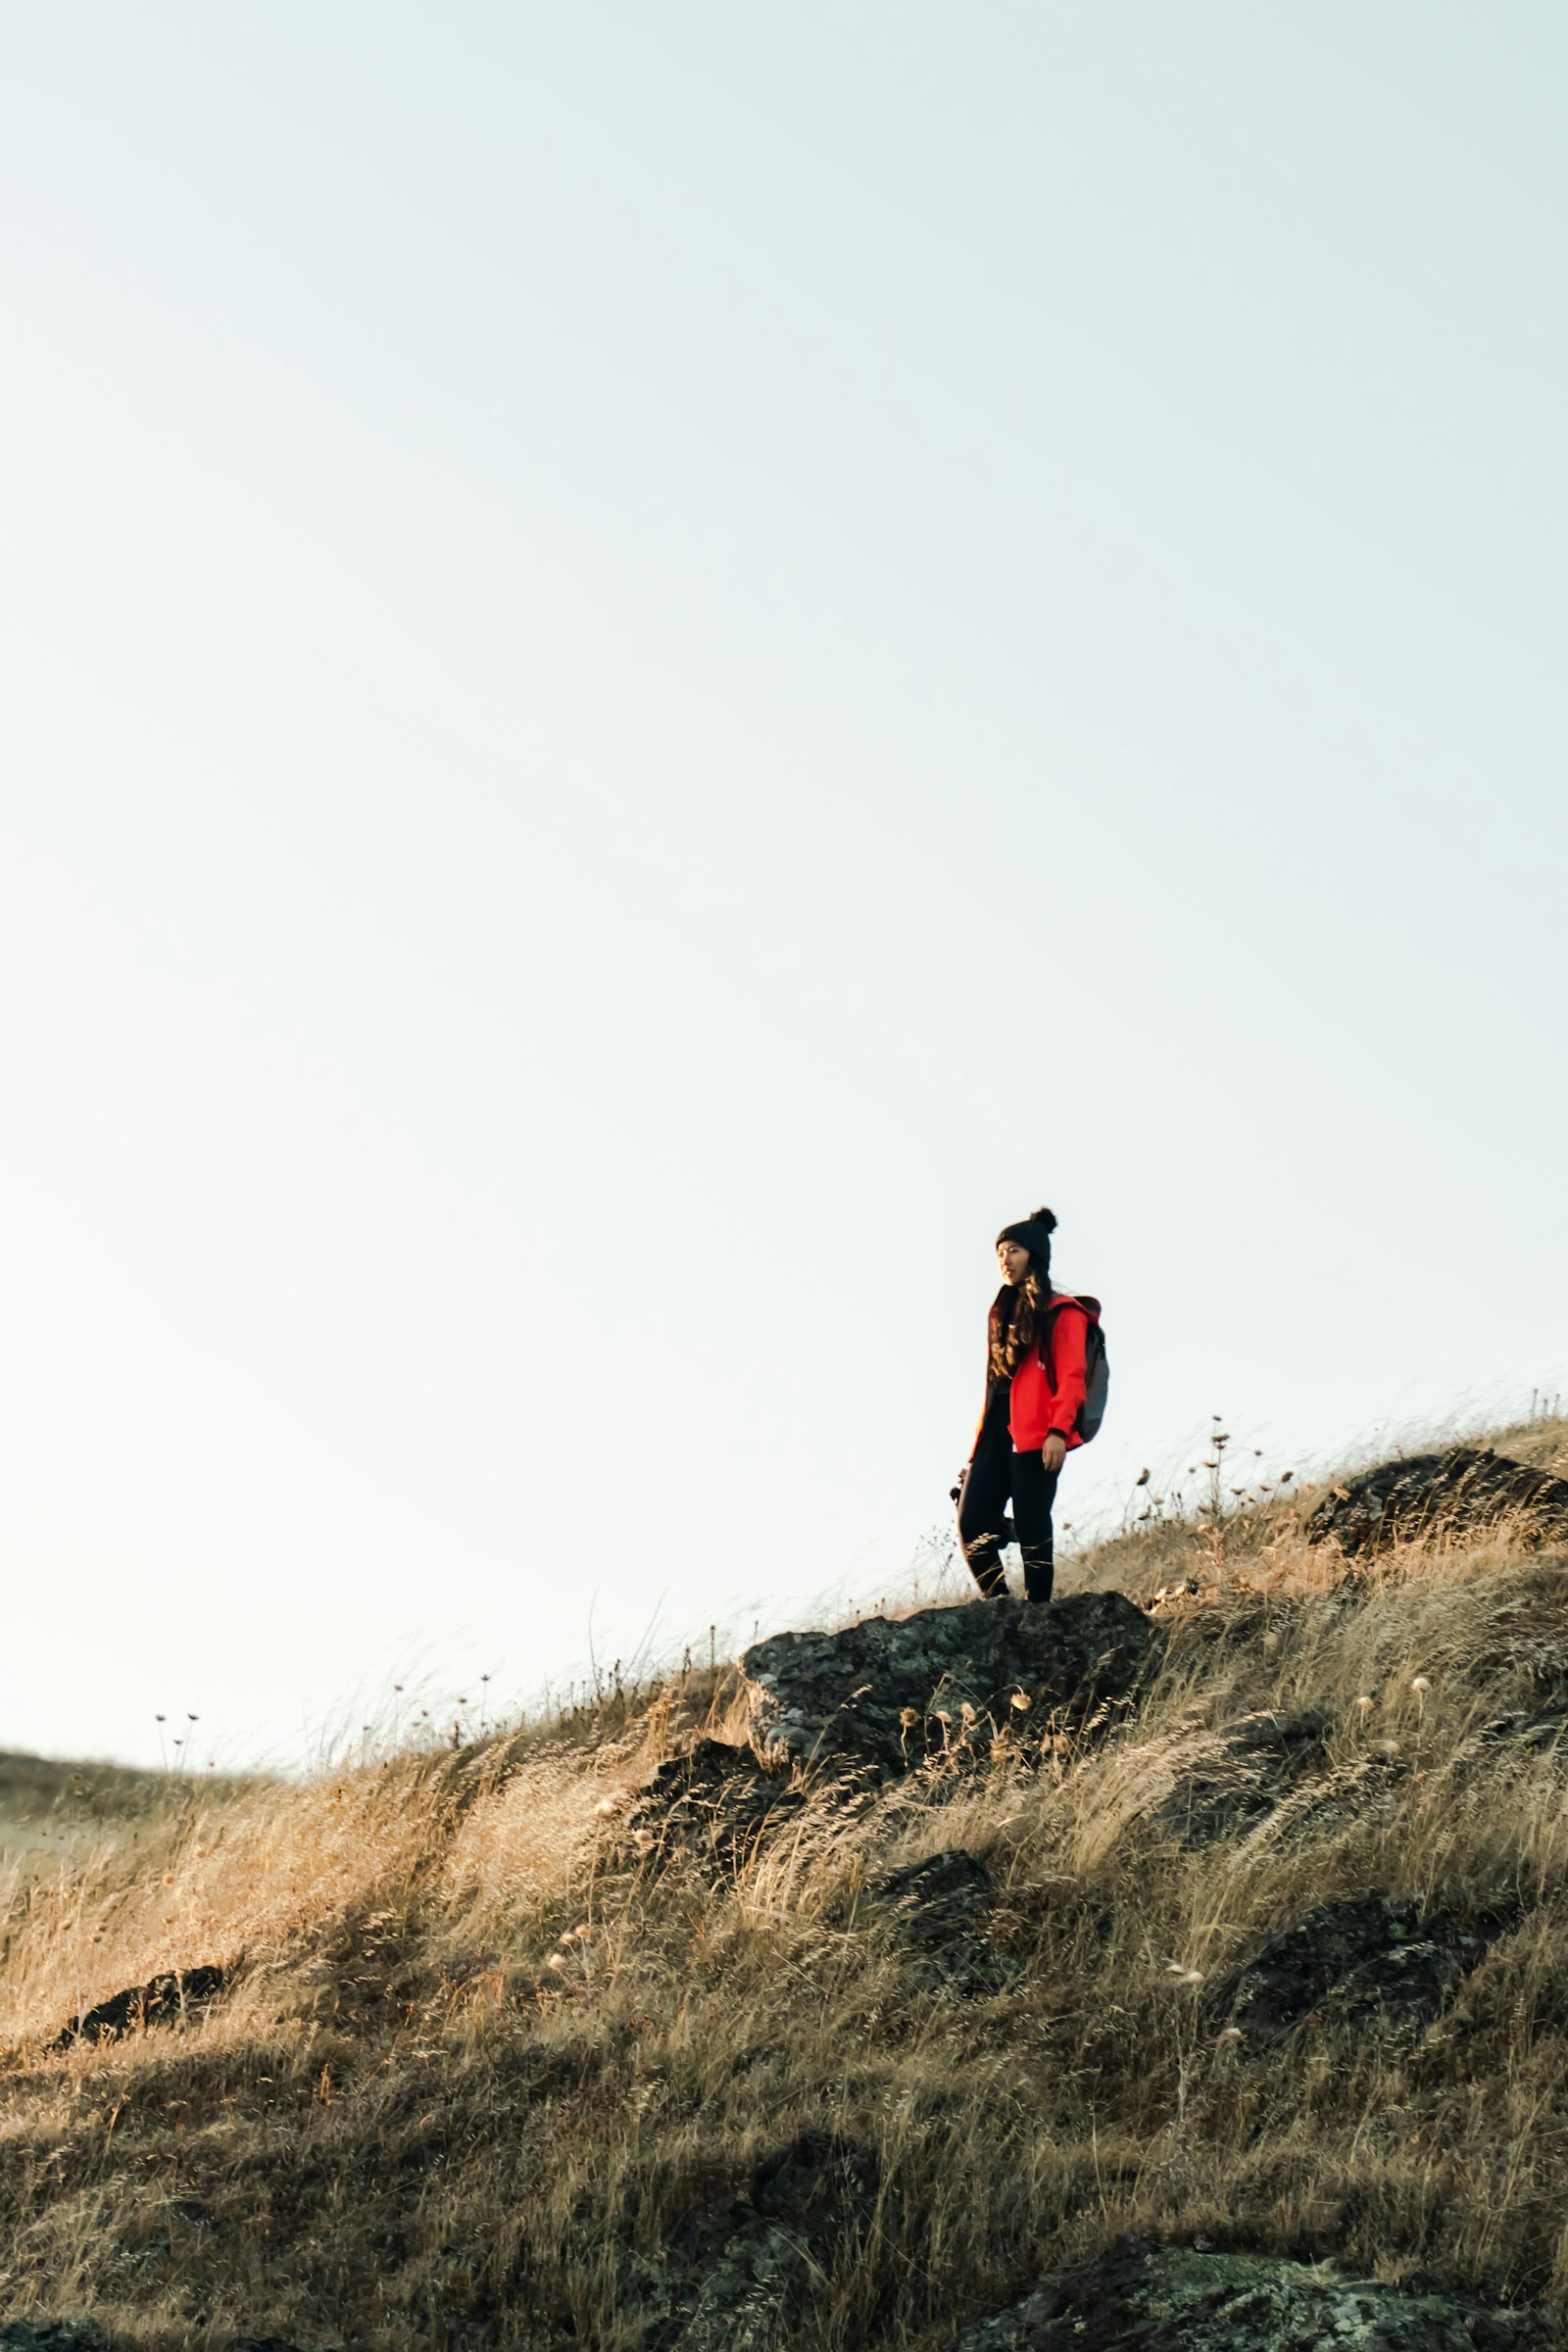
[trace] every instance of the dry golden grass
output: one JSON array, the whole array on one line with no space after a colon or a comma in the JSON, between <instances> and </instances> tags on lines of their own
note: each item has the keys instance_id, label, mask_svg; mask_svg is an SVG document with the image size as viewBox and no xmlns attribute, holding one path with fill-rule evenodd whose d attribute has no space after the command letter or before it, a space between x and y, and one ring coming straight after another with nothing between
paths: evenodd
<instances>
[{"instance_id":1,"label":"dry golden grass","mask_svg":"<svg viewBox=\"0 0 1568 2352\"><path fill-rule=\"evenodd\" d=\"M132 1841L146 1825L193 1801L223 1799L251 1783L208 1777L198 1781L176 1774L141 1771L105 1762L64 1763L21 1752L0 1752L0 1903L9 1907L19 1886L66 1858L80 1857L107 1842Z\"/></svg>"},{"instance_id":2,"label":"dry golden grass","mask_svg":"<svg viewBox=\"0 0 1568 2352\"><path fill-rule=\"evenodd\" d=\"M635 2347L661 2256L681 2224L804 2128L825 2128L876 2153L878 2208L844 2255L800 2345L935 2347L1054 2268L1133 2229L1311 2256L1568 2311L1568 1766L1475 1737L1503 1712L1568 1702L1568 1558L1487 1542L1404 1550L1348 1586L1301 1543L1291 1505L1273 1505L1228 1531L1222 1577L1166 1608L1170 1654L1135 1720L1108 1742L1029 1770L1016 1759L911 1783L853 1820L820 1799L738 1869L641 1856L614 1818L653 1765L731 1705L721 1675L632 1695L548 1733L209 1794L195 1788L12 1890L0 1989L0 2317L90 2314L131 2343L185 2348L269 2332L303 2345ZM1433 2032L1406 2043L1316 2028L1261 2058L1227 2038L1205 1996L1217 1974L1315 1902L1371 1889L1515 1916ZM1159 1801L1238 1715L1325 1707L1331 1764L1377 1800L1196 1851L1177 1838ZM1003 1890L991 1936L1020 1966L1010 1990L962 2002L916 1990L858 1891L871 1871L956 1844L985 1857ZM234 1987L207 2016L93 2049L50 2043L80 2007L163 1969L229 1964ZM1141 1595L1193 1565L1205 1540L1155 1528L1082 1563ZM1557 1467L1568 1428L1522 1433Z\"/></svg>"}]
</instances>

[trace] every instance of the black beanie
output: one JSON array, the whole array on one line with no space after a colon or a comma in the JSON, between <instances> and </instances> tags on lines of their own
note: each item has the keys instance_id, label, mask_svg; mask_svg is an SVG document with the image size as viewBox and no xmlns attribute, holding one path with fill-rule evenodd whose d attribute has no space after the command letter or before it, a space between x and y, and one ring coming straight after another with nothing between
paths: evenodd
<instances>
[{"instance_id":1,"label":"black beanie","mask_svg":"<svg viewBox=\"0 0 1568 2352\"><path fill-rule=\"evenodd\" d=\"M1051 1250L1051 1236L1058 1221L1048 1206L1039 1206L1028 1217L1004 1227L997 1237L997 1247L1006 1242L1016 1243L1028 1250L1037 1269L1043 1274L1049 1274Z\"/></svg>"}]
</instances>

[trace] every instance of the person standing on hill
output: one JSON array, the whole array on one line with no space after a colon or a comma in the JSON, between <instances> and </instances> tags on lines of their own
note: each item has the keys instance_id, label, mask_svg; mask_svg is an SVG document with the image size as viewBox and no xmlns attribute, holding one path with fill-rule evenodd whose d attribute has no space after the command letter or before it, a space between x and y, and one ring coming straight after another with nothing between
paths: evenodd
<instances>
[{"instance_id":1,"label":"person standing on hill","mask_svg":"<svg viewBox=\"0 0 1568 2352\"><path fill-rule=\"evenodd\" d=\"M963 1555L985 1598L1004 1597L1008 1592L999 1553L1008 1538L1005 1509L1010 1496L1028 1602L1049 1602L1054 1585L1054 1498L1065 1455L1084 1442L1078 1426L1086 1396L1091 1324L1098 1325L1100 1306L1096 1298L1053 1291L1050 1278L1051 1237L1058 1221L1044 1205L999 1233L996 1248L1004 1284L990 1309L985 1400L971 1454L956 1494L958 1533Z\"/></svg>"}]
</instances>

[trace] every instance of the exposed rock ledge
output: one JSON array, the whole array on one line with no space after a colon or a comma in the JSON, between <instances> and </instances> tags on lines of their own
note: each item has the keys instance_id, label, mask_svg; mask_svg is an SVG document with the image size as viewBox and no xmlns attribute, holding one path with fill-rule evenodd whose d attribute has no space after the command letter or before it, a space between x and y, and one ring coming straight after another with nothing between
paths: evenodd
<instances>
[{"instance_id":1,"label":"exposed rock ledge","mask_svg":"<svg viewBox=\"0 0 1568 2352\"><path fill-rule=\"evenodd\" d=\"M832 1633L784 1633L753 1646L740 1661L750 1702L753 1744L775 1765L834 1763L895 1774L963 1745L989 1745L1003 1733L1020 1744L1037 1744L1054 1733L1082 1730L1107 1711L1125 1704L1163 1637L1150 1616L1119 1592L1096 1592L1041 1607L1008 1598L927 1608L903 1619L873 1618Z\"/></svg>"},{"instance_id":2,"label":"exposed rock ledge","mask_svg":"<svg viewBox=\"0 0 1568 2352\"><path fill-rule=\"evenodd\" d=\"M1476 1537L1505 1522L1521 1542L1544 1543L1568 1537L1568 1481L1487 1448L1458 1446L1390 1461L1339 1484L1319 1501L1305 1521L1310 1543L1335 1543L1348 1557L1376 1552L1397 1543L1444 1535Z\"/></svg>"},{"instance_id":3,"label":"exposed rock ledge","mask_svg":"<svg viewBox=\"0 0 1568 2352\"><path fill-rule=\"evenodd\" d=\"M963 2333L951 2352L1545 2352L1550 2338L1532 2315L1479 2307L1455 2295L1405 2293L1387 2285L1341 2276L1331 2267L1185 2247L1158 2247L1135 2242L1047 2281L1026 2301Z\"/></svg>"}]
</instances>

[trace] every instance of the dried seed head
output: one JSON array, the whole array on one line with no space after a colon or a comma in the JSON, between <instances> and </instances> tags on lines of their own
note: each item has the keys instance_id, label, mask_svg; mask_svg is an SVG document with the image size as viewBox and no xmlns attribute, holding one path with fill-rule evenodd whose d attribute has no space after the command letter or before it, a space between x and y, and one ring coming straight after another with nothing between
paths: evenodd
<instances>
[{"instance_id":1,"label":"dried seed head","mask_svg":"<svg viewBox=\"0 0 1568 2352\"><path fill-rule=\"evenodd\" d=\"M918 1711L911 1706L906 1705L901 1710L900 1719L901 1726L906 1730L913 1728L917 1725L920 1719Z\"/></svg>"},{"instance_id":2,"label":"dried seed head","mask_svg":"<svg viewBox=\"0 0 1568 2352\"><path fill-rule=\"evenodd\" d=\"M1028 1712L1032 1706L1032 1699L1029 1693L1022 1690L1017 1690L1011 1694L1009 1703L1012 1709L1019 1712Z\"/></svg>"}]
</instances>

